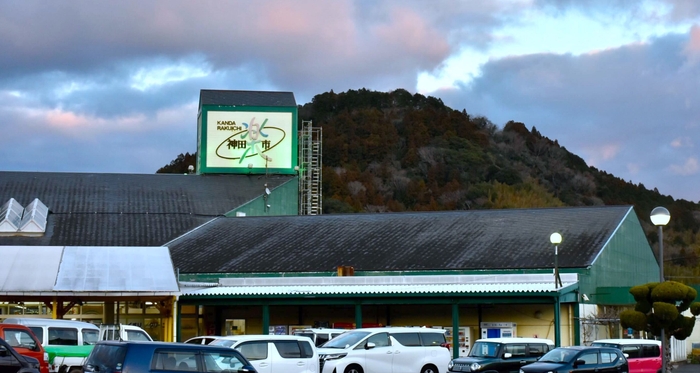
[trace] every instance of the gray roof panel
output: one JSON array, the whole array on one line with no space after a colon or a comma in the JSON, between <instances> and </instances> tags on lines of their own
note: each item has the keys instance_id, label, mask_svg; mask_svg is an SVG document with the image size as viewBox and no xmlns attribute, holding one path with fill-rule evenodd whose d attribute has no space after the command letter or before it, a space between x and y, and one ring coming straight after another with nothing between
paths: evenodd
<instances>
[{"instance_id":1,"label":"gray roof panel","mask_svg":"<svg viewBox=\"0 0 700 373\"><path fill-rule=\"evenodd\" d=\"M200 94L200 108L204 105L239 106L285 107L297 107L293 92L263 91L220 90L201 89Z\"/></svg>"},{"instance_id":2,"label":"gray roof panel","mask_svg":"<svg viewBox=\"0 0 700 373\"><path fill-rule=\"evenodd\" d=\"M0 172L0 202L14 198L20 203L28 204L37 197L48 207L49 213L44 237L26 237L16 236L0 237L0 245L87 246L159 246L262 195L265 183L274 188L290 180L292 176L272 175L263 180L245 175L126 174L68 173Z\"/></svg>"},{"instance_id":3,"label":"gray roof panel","mask_svg":"<svg viewBox=\"0 0 700 373\"><path fill-rule=\"evenodd\" d=\"M548 236L555 231L562 234L563 242L559 246L559 265L563 268L585 268L591 264L632 206L600 206L591 207L395 213L391 214L350 214L307 216L220 218L187 235L169 243L174 264L183 273L327 272L336 270L337 266L352 266L357 271L411 271L532 269L553 268L554 250Z\"/></svg>"}]
</instances>

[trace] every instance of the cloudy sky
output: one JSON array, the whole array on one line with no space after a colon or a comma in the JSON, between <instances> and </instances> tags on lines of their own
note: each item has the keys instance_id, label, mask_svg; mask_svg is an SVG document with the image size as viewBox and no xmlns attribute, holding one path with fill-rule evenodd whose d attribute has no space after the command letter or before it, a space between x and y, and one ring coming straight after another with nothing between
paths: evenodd
<instances>
[{"instance_id":1,"label":"cloudy sky","mask_svg":"<svg viewBox=\"0 0 700 373\"><path fill-rule=\"evenodd\" d=\"M0 5L0 170L141 173L153 173L182 153L196 151L196 116L200 89L293 91L298 104L308 103L317 94L363 88L385 92L399 88L440 98L451 108L486 117L501 128L509 120L520 121L558 142L596 168L678 199L700 202L700 0L261 0L251 1L163 0L77 1L3 0Z\"/></svg>"}]
</instances>

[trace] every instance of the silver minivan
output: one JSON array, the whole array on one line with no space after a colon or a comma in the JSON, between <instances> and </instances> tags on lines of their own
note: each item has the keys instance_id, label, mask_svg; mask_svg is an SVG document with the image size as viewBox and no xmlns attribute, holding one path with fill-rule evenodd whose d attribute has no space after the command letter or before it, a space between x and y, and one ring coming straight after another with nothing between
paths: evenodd
<instances>
[{"instance_id":1,"label":"silver minivan","mask_svg":"<svg viewBox=\"0 0 700 373\"><path fill-rule=\"evenodd\" d=\"M316 349L310 338L297 336L283 335L236 335L234 336L225 336L215 340L208 345L213 346L223 346L232 348L240 352L255 368L258 373L271 373L275 372L294 373L319 373L319 357Z\"/></svg>"}]
</instances>

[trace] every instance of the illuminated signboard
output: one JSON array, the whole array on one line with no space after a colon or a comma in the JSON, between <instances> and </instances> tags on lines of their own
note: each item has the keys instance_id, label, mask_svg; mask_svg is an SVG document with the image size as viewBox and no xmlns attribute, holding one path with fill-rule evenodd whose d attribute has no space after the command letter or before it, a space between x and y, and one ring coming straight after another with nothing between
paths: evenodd
<instances>
[{"instance_id":1,"label":"illuminated signboard","mask_svg":"<svg viewBox=\"0 0 700 373\"><path fill-rule=\"evenodd\" d=\"M251 172L263 172L292 173L296 162L296 108L278 108L267 110L263 108L249 111L232 109L226 110L204 110L199 134L200 138L200 151L203 156L200 172L246 173Z\"/></svg>"}]
</instances>

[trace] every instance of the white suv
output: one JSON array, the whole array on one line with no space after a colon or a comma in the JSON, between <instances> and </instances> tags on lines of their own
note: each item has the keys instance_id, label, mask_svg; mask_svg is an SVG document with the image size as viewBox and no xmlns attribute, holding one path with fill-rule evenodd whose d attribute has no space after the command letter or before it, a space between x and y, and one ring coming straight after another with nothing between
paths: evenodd
<instances>
[{"instance_id":1,"label":"white suv","mask_svg":"<svg viewBox=\"0 0 700 373\"><path fill-rule=\"evenodd\" d=\"M367 373L390 372L415 373L431 373L446 372L448 364L451 359L450 351L446 346L445 330L438 329L411 327L380 327L350 330L331 340L318 349L318 353L321 360L321 373Z\"/></svg>"},{"instance_id":2,"label":"white suv","mask_svg":"<svg viewBox=\"0 0 700 373\"><path fill-rule=\"evenodd\" d=\"M284 372L289 373L319 373L319 356L310 338L297 336L283 335L235 335L233 336L223 336L213 341L208 345L229 347L238 351L249 360L258 373Z\"/></svg>"}]
</instances>

